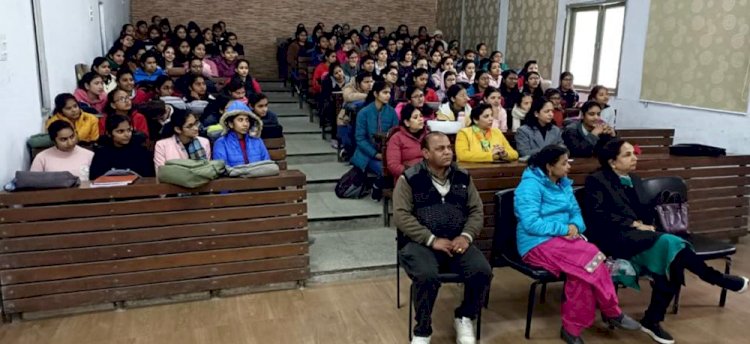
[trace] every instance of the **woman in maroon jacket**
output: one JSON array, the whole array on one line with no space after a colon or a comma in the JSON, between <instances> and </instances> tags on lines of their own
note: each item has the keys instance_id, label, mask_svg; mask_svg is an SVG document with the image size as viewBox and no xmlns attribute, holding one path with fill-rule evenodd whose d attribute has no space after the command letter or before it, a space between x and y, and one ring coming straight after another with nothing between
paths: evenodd
<instances>
[{"instance_id":1,"label":"woman in maroon jacket","mask_svg":"<svg viewBox=\"0 0 750 344\"><path fill-rule=\"evenodd\" d=\"M428 132L425 127L425 123L421 110L410 104L406 104L401 110L401 118L399 127L393 129L387 141L386 160L386 165L389 173L394 179L394 185L405 169L420 162L423 158L421 147L421 141Z\"/></svg>"}]
</instances>

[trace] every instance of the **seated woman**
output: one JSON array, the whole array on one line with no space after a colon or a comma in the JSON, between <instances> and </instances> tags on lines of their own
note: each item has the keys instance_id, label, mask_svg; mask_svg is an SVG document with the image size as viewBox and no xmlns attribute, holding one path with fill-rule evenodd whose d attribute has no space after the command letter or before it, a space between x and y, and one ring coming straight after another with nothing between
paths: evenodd
<instances>
[{"instance_id":1,"label":"seated woman","mask_svg":"<svg viewBox=\"0 0 750 344\"><path fill-rule=\"evenodd\" d=\"M517 132L530 110L533 103L533 98L529 93L524 93L519 95L519 100L512 109L511 114L511 128L512 132Z\"/></svg>"},{"instance_id":2,"label":"seated woman","mask_svg":"<svg viewBox=\"0 0 750 344\"><path fill-rule=\"evenodd\" d=\"M207 49L205 43L199 42L192 46L191 51L191 57L183 65L188 69L191 58L198 58L202 60L202 75L207 78L216 77L218 76L217 68L214 61L207 57Z\"/></svg>"},{"instance_id":3,"label":"seated woman","mask_svg":"<svg viewBox=\"0 0 750 344\"><path fill-rule=\"evenodd\" d=\"M261 93L262 91L260 85L255 78L250 75L249 65L249 61L245 59L239 59L236 66L235 73L231 80L237 80L244 86L246 93L246 97L250 98L252 95Z\"/></svg>"},{"instance_id":4,"label":"seated woman","mask_svg":"<svg viewBox=\"0 0 750 344\"><path fill-rule=\"evenodd\" d=\"M551 101L542 98L534 102L530 110L526 115L524 123L518 130L515 137L518 151L521 156L530 156L536 153L546 146L551 145L564 145L562 138L560 129L552 124L553 116L553 105Z\"/></svg>"},{"instance_id":5,"label":"seated woman","mask_svg":"<svg viewBox=\"0 0 750 344\"><path fill-rule=\"evenodd\" d=\"M94 72L87 72L78 82L77 88L73 94L76 99L82 107L89 111L99 113L103 113L106 103L107 95L104 91L103 78Z\"/></svg>"},{"instance_id":6,"label":"seated woman","mask_svg":"<svg viewBox=\"0 0 750 344\"><path fill-rule=\"evenodd\" d=\"M592 157L596 150L617 135L614 129L602 121L600 116L601 108L599 104L593 101L587 101L581 108L582 115L579 121L575 121L569 124L563 131L562 136L564 143L571 153L571 157L578 158L585 158Z\"/></svg>"},{"instance_id":7,"label":"seated woman","mask_svg":"<svg viewBox=\"0 0 750 344\"><path fill-rule=\"evenodd\" d=\"M142 144L144 143L140 136L133 135L133 129L131 125L131 120L129 117L117 114L107 115L105 122L105 129L106 135L101 137L99 141L100 144L95 151L90 170L90 179L94 180L112 169L128 169L139 174L141 177L155 177L153 158L152 153Z\"/></svg>"},{"instance_id":8,"label":"seated woman","mask_svg":"<svg viewBox=\"0 0 750 344\"><path fill-rule=\"evenodd\" d=\"M220 122L223 128L222 136L218 138L214 144L212 160L223 160L228 167L232 167L271 159L262 139L259 138L263 125L262 120L252 112L245 106L245 110L234 110L234 105L245 105L237 101L233 101L221 117Z\"/></svg>"},{"instance_id":9,"label":"seated woman","mask_svg":"<svg viewBox=\"0 0 750 344\"><path fill-rule=\"evenodd\" d=\"M509 112L520 102L521 98L521 93L518 88L517 81L518 76L516 72L510 69L508 70L504 70L502 74L503 81L502 85L499 89L503 98L503 107ZM523 116L518 120L522 120ZM517 126L514 128L517 129Z\"/></svg>"},{"instance_id":10,"label":"seated woman","mask_svg":"<svg viewBox=\"0 0 750 344\"><path fill-rule=\"evenodd\" d=\"M121 44L115 44L109 49L107 53L106 58L109 63L111 71L116 72L121 68L125 62L125 51Z\"/></svg>"},{"instance_id":11,"label":"seated woman","mask_svg":"<svg viewBox=\"0 0 750 344\"><path fill-rule=\"evenodd\" d=\"M457 84L457 80L456 73L453 71L449 70L441 73L443 78L442 79L439 90L436 92L439 99L444 100L447 98L447 91L452 86Z\"/></svg>"},{"instance_id":12,"label":"seated woman","mask_svg":"<svg viewBox=\"0 0 750 344\"><path fill-rule=\"evenodd\" d=\"M136 70L133 76L134 78L134 82L139 85L150 83L153 83L158 77L166 74L162 68L158 66L156 52L151 51L142 55L139 60L140 64L140 68Z\"/></svg>"},{"instance_id":13,"label":"seated woman","mask_svg":"<svg viewBox=\"0 0 750 344\"><path fill-rule=\"evenodd\" d=\"M491 61L488 68L489 74L489 86L491 87L500 88L502 84L502 70L500 66L500 63L495 61Z\"/></svg>"},{"instance_id":14,"label":"seated woman","mask_svg":"<svg viewBox=\"0 0 750 344\"><path fill-rule=\"evenodd\" d=\"M421 68L417 68L411 75L411 80L410 85L414 86L422 91L425 97L425 102L435 103L440 102L440 100L435 92L432 88L428 87L428 80L429 74L427 69Z\"/></svg>"},{"instance_id":15,"label":"seated woman","mask_svg":"<svg viewBox=\"0 0 750 344\"><path fill-rule=\"evenodd\" d=\"M162 54L162 58L160 60L161 66L167 75L171 77L177 77L181 76L185 74L187 70L183 65L179 65L175 63L176 58L175 49L173 46L166 46Z\"/></svg>"},{"instance_id":16,"label":"seated woman","mask_svg":"<svg viewBox=\"0 0 750 344\"><path fill-rule=\"evenodd\" d=\"M175 93L174 83L172 79L165 75L161 75L155 80L154 85L154 90L155 88L157 98L163 101L175 109L187 110L187 105L184 100Z\"/></svg>"},{"instance_id":17,"label":"seated woman","mask_svg":"<svg viewBox=\"0 0 750 344\"><path fill-rule=\"evenodd\" d=\"M148 140L149 134L148 125L145 117L134 109L132 102L126 91L118 88L108 94L107 99L107 106L105 110L105 115L99 119L99 129L100 135L105 135L106 129L107 117L114 115L119 115L128 117L130 124L132 124L132 129L142 133Z\"/></svg>"},{"instance_id":18,"label":"seated woman","mask_svg":"<svg viewBox=\"0 0 750 344\"><path fill-rule=\"evenodd\" d=\"M118 85L118 89L123 90L128 94L131 100L133 105L140 105L145 103L151 99L150 95L141 89L136 87L132 71L124 67L118 71L116 80Z\"/></svg>"},{"instance_id":19,"label":"seated woman","mask_svg":"<svg viewBox=\"0 0 750 344\"><path fill-rule=\"evenodd\" d=\"M595 309L599 307L603 318L609 325L631 330L638 330L641 325L621 311L613 282L609 271L604 263L606 256L593 244L586 241L582 234L588 232L572 189L572 182L567 176L570 168L567 151L563 146L551 145L545 147L530 158L515 193L514 201L515 215L518 220L517 231L517 245L519 254L525 263L542 268L557 276L565 274L566 280L561 308L562 318L561 338L567 343L582 343L581 332L595 322Z\"/></svg>"},{"instance_id":20,"label":"seated woman","mask_svg":"<svg viewBox=\"0 0 750 344\"><path fill-rule=\"evenodd\" d=\"M457 84L450 87L447 92L445 101L439 106L436 117L438 121L458 121L467 125L470 123L469 116L471 112L471 106L468 105L469 97L463 86Z\"/></svg>"},{"instance_id":21,"label":"seated woman","mask_svg":"<svg viewBox=\"0 0 750 344\"><path fill-rule=\"evenodd\" d=\"M378 176L382 176L382 162L381 144L389 130L394 127L398 126L398 118L393 108L388 103L390 99L390 89L386 87L385 83L380 81L375 83L366 100L366 105L357 115L355 129L355 142L356 146L354 154L351 159L351 163L362 170L372 172Z\"/></svg>"},{"instance_id":22,"label":"seated woman","mask_svg":"<svg viewBox=\"0 0 750 344\"><path fill-rule=\"evenodd\" d=\"M496 88L492 87L488 87L485 91L483 95L483 99L482 103L491 106L492 112L492 128L496 128L503 132L507 132L508 127L507 124L508 116L506 111L502 106L502 101L503 99L500 91Z\"/></svg>"},{"instance_id":23,"label":"seated woman","mask_svg":"<svg viewBox=\"0 0 750 344\"><path fill-rule=\"evenodd\" d=\"M110 65L107 59L103 57L98 57L94 59L91 67L91 71L94 72L102 78L104 91L106 93L108 93L118 86L114 76L112 75Z\"/></svg>"},{"instance_id":24,"label":"seated woman","mask_svg":"<svg viewBox=\"0 0 750 344\"><path fill-rule=\"evenodd\" d=\"M77 145L77 136L73 127L68 121L60 120L55 120L48 127L49 138L54 142L54 146L43 151L36 155L30 167L30 171L49 172L67 171L85 181L89 177L88 173L94 154L92 151L82 148Z\"/></svg>"},{"instance_id":25,"label":"seated woman","mask_svg":"<svg viewBox=\"0 0 750 344\"><path fill-rule=\"evenodd\" d=\"M641 179L634 173L638 160L630 143L620 139L613 139L604 145L597 155L602 169L586 177L585 217L590 229L587 233L589 240L600 248L605 255L629 260L637 270L644 271L653 279L651 301L641 322L644 331L659 343L674 343L672 336L659 325L664 319L668 306L684 281L684 269L689 270L707 283L741 293L747 290L748 281L746 277L724 274L706 265L702 258L697 257L690 244L678 236L655 231L653 209L642 203L639 196L644 191Z\"/></svg>"},{"instance_id":26,"label":"seated woman","mask_svg":"<svg viewBox=\"0 0 750 344\"><path fill-rule=\"evenodd\" d=\"M522 93L526 93L531 94L534 100L540 99L544 97L544 93L541 86L541 77L538 72L529 71L526 75L522 91Z\"/></svg>"},{"instance_id":27,"label":"seated woman","mask_svg":"<svg viewBox=\"0 0 750 344\"><path fill-rule=\"evenodd\" d=\"M83 112L80 108L74 96L68 93L63 93L56 96L54 100L55 104L53 114L47 121L45 126L49 129L49 126L56 121L64 121L70 123L76 132L77 141L87 144L93 144L98 140L100 135L99 130L99 119L95 116L89 113Z\"/></svg>"},{"instance_id":28,"label":"seated woman","mask_svg":"<svg viewBox=\"0 0 750 344\"><path fill-rule=\"evenodd\" d=\"M221 55L214 58L214 62L217 68L218 77L229 78L234 75L237 63L237 54L232 46L226 42L222 42L220 46L221 50Z\"/></svg>"},{"instance_id":29,"label":"seated woman","mask_svg":"<svg viewBox=\"0 0 750 344\"><path fill-rule=\"evenodd\" d=\"M455 149L458 162L482 162L505 161L513 161L518 159L518 153L510 144L499 129L492 127L493 119L493 108L489 105L485 104L481 104L472 110L470 116L471 126L460 130L456 137Z\"/></svg>"},{"instance_id":30,"label":"seated woman","mask_svg":"<svg viewBox=\"0 0 750 344\"><path fill-rule=\"evenodd\" d=\"M189 93L185 95L184 100L190 112L197 114L203 119L204 111L209 103L216 99L208 93L206 79L201 75L197 75L191 74L188 79L188 89ZM208 123L202 123L205 125L210 125L215 123L206 124Z\"/></svg>"},{"instance_id":31,"label":"seated woman","mask_svg":"<svg viewBox=\"0 0 750 344\"><path fill-rule=\"evenodd\" d=\"M429 131L425 126L425 122L420 109L409 104L402 107L402 113L398 128L392 130L387 141L386 156L386 165L389 173L393 178L395 183L406 169L422 161L423 155L421 148L421 142Z\"/></svg>"},{"instance_id":32,"label":"seated woman","mask_svg":"<svg viewBox=\"0 0 750 344\"><path fill-rule=\"evenodd\" d=\"M263 125L263 131L261 131L261 139L283 137L283 128L279 123L277 114L269 110L269 101L267 96L261 92L253 95L249 98L249 104L254 114L261 118Z\"/></svg>"},{"instance_id":33,"label":"seated woman","mask_svg":"<svg viewBox=\"0 0 750 344\"><path fill-rule=\"evenodd\" d=\"M457 77L457 82L466 84L471 85L475 82L476 67L476 63L472 60L466 60L463 65L461 71Z\"/></svg>"},{"instance_id":34,"label":"seated woman","mask_svg":"<svg viewBox=\"0 0 750 344\"><path fill-rule=\"evenodd\" d=\"M418 109L419 109L425 121L431 120L435 120L435 115L433 110L429 106L425 105L425 98L424 94L421 89L419 89L413 86L409 86L406 90L405 95L407 102L400 103L394 108L400 120L400 114L402 113L402 109L405 105L409 104Z\"/></svg>"},{"instance_id":35,"label":"seated woman","mask_svg":"<svg viewBox=\"0 0 750 344\"><path fill-rule=\"evenodd\" d=\"M362 105L372 87L373 81L372 73L366 72L361 72L342 89L344 103L344 107L348 107L353 110Z\"/></svg>"},{"instance_id":36,"label":"seated woman","mask_svg":"<svg viewBox=\"0 0 750 344\"><path fill-rule=\"evenodd\" d=\"M559 127L563 127L563 123L565 118L565 114L564 109L562 105L562 98L561 94L559 90L554 88L548 88L544 93L544 97L549 100L553 103L553 123Z\"/></svg>"},{"instance_id":37,"label":"seated woman","mask_svg":"<svg viewBox=\"0 0 750 344\"><path fill-rule=\"evenodd\" d=\"M180 159L203 160L210 160L211 156L211 147L208 139L198 136L199 132L200 124L196 115L182 110L177 110L171 115L170 126L173 132L173 136L157 141L154 150L154 164L155 170L162 166L169 160Z\"/></svg>"},{"instance_id":38,"label":"seated woman","mask_svg":"<svg viewBox=\"0 0 750 344\"><path fill-rule=\"evenodd\" d=\"M595 85L592 89L588 97L588 101L595 101L600 105L601 111L600 115L603 122L609 125L614 128L616 119L616 113L614 109L608 104L609 98L608 90L605 86L599 85Z\"/></svg>"},{"instance_id":39,"label":"seated woman","mask_svg":"<svg viewBox=\"0 0 750 344\"><path fill-rule=\"evenodd\" d=\"M562 99L562 105L564 109L571 108L575 108L579 101L579 94L575 90L573 86L573 74L567 71L561 73L560 78L560 84L558 89L561 93Z\"/></svg>"}]
</instances>

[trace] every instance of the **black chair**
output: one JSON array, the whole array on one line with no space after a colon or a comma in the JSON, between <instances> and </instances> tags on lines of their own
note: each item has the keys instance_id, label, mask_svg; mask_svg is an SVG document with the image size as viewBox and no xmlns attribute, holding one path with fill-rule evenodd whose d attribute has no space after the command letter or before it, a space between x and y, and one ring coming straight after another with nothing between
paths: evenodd
<instances>
[{"instance_id":1,"label":"black chair","mask_svg":"<svg viewBox=\"0 0 750 344\"><path fill-rule=\"evenodd\" d=\"M731 269L732 260L731 255L736 254L736 247L732 244L707 237L698 235L690 235L687 239L693 246L696 255L704 260L724 259L725 263L724 273L729 274ZM683 200L687 202L687 186L683 179L679 177L674 176L672 177L656 177L643 180L643 185L644 195L641 195L642 200L647 202L651 206L655 206L662 192L666 190L678 193L682 196ZM726 302L727 289L722 288L720 295L719 307L724 307ZM673 305L673 313L678 314L680 290L678 288Z\"/></svg>"},{"instance_id":2,"label":"black chair","mask_svg":"<svg viewBox=\"0 0 750 344\"><path fill-rule=\"evenodd\" d=\"M495 193L495 229L493 238L491 258L490 263L493 268L498 267L510 267L535 280L530 285L528 300L525 333L525 338L529 340L530 336L531 321L536 300L536 287L541 284L540 303L544 304L546 297L546 288L548 283L559 282L564 281L564 276L557 277L547 270L531 266L523 262L518 252L516 239L517 221L514 211L514 193L515 189L506 189Z\"/></svg>"},{"instance_id":3,"label":"black chair","mask_svg":"<svg viewBox=\"0 0 750 344\"><path fill-rule=\"evenodd\" d=\"M400 261L398 255L399 250L405 246L408 242L408 239L400 230L396 229L397 235L396 239L397 243L396 259L397 289L397 308L400 308ZM438 275L438 279L442 284L449 283L464 284L464 278L459 274L448 272L440 272ZM409 322L408 329L410 342L412 339L413 315L413 300L415 291L413 283L410 287L409 308ZM481 331L481 317L482 310L480 306L476 321L476 338L479 342ZM489 295L489 288L486 296L487 298Z\"/></svg>"}]
</instances>

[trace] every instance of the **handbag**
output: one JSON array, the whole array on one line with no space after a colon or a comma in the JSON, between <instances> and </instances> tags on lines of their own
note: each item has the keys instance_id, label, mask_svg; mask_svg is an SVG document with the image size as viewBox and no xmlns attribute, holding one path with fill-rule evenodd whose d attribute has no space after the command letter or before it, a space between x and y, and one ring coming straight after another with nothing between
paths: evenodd
<instances>
[{"instance_id":1,"label":"handbag","mask_svg":"<svg viewBox=\"0 0 750 344\"><path fill-rule=\"evenodd\" d=\"M225 173L225 163L221 160L210 160L175 159L166 161L165 165L159 167L157 177L159 182L177 185L187 188L196 188L206 184Z\"/></svg>"},{"instance_id":2,"label":"handbag","mask_svg":"<svg viewBox=\"0 0 750 344\"><path fill-rule=\"evenodd\" d=\"M655 207L658 219L664 232L680 236L685 236L690 234L688 227L689 223L688 218L688 204L684 200L680 193L664 190L659 196L657 205Z\"/></svg>"},{"instance_id":3,"label":"handbag","mask_svg":"<svg viewBox=\"0 0 750 344\"><path fill-rule=\"evenodd\" d=\"M80 185L80 178L67 171L48 172L28 171L17 171L15 175L15 179L5 187L6 191L40 190L48 189L71 188L76 187Z\"/></svg>"},{"instance_id":4,"label":"handbag","mask_svg":"<svg viewBox=\"0 0 750 344\"><path fill-rule=\"evenodd\" d=\"M279 167L277 163L271 160L265 160L247 164L239 165L232 167L227 167L227 173L229 177L237 177L248 178L280 175Z\"/></svg>"}]
</instances>

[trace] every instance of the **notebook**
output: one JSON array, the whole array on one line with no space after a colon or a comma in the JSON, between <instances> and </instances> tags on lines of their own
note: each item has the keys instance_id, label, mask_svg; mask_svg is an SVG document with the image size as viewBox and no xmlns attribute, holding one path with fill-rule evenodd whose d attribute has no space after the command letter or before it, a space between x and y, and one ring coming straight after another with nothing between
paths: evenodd
<instances>
[{"instance_id":1,"label":"notebook","mask_svg":"<svg viewBox=\"0 0 750 344\"><path fill-rule=\"evenodd\" d=\"M131 174L132 175L110 176L105 175L97 178L89 185L93 188L104 187L110 187L123 186L131 184L139 178L139 176L135 174Z\"/></svg>"}]
</instances>

